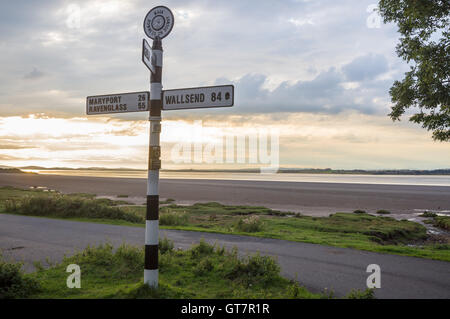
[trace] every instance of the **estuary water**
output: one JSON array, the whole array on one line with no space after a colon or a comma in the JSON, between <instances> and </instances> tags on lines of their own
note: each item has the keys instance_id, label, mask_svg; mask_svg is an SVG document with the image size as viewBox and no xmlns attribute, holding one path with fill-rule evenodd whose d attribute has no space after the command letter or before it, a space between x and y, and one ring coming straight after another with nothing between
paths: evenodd
<instances>
[{"instance_id":1,"label":"estuary water","mask_svg":"<svg viewBox=\"0 0 450 319\"><path fill-rule=\"evenodd\" d=\"M161 171L159 177L169 179L199 179L222 180L244 180L267 181L291 182L339 183L362 184L410 185L433 186L450 186L450 175L357 175L350 174L346 175L334 174L315 174L293 173L264 174L254 173L226 172L189 172ZM24 170L24 171L47 175L85 176L94 177L110 177L133 178L147 178L147 172L144 170L44 170Z\"/></svg>"}]
</instances>

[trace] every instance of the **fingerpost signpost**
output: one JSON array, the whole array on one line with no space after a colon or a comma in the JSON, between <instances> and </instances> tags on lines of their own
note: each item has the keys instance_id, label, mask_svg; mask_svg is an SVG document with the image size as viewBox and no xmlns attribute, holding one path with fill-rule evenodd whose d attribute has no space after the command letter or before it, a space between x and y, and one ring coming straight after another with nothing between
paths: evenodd
<instances>
[{"instance_id":1,"label":"fingerpost signpost","mask_svg":"<svg viewBox=\"0 0 450 319\"><path fill-rule=\"evenodd\" d=\"M149 111L150 130L147 189L145 241L144 283L152 287L158 287L159 200L159 172L161 165L160 135L161 131L161 110L172 110L219 107L230 107L234 105L234 85L229 85L176 89L163 91L161 82L162 76L163 57L162 40L171 32L174 25L174 17L170 9L164 6L157 6L148 12L144 20L144 32L153 42L152 47L144 38L142 44L142 61L150 71L150 92L139 92L90 96L86 100L86 111L88 115L145 111Z\"/></svg>"}]
</instances>

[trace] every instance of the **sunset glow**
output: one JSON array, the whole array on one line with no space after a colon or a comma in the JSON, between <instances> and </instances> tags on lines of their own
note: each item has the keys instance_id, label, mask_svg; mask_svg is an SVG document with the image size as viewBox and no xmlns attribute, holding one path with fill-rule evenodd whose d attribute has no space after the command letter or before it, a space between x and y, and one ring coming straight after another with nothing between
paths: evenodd
<instances>
[{"instance_id":1,"label":"sunset glow","mask_svg":"<svg viewBox=\"0 0 450 319\"><path fill-rule=\"evenodd\" d=\"M168 169L198 167L198 165L175 164L171 156L171 148L178 143L196 143L204 146L209 143L218 143L227 136L253 136L268 127L280 133L280 163L282 167L324 167L376 169L395 167L428 169L447 166L450 150L442 143L431 143L429 135L414 127L395 124L383 117L376 117L354 114L335 116L308 114L292 114L288 117L275 121L269 116L260 115L252 117L252 123L247 123L244 116L231 116L219 121L207 117L203 121L171 120L164 120L161 137L164 167ZM1 164L10 166L76 167L102 167L113 168L124 167L145 169L148 143L148 122L144 120L128 121L104 117L90 118L53 118L40 115L31 115L27 117L12 116L0 118ZM202 164L201 168L245 168L249 165L224 165L210 165Z\"/></svg>"}]
</instances>

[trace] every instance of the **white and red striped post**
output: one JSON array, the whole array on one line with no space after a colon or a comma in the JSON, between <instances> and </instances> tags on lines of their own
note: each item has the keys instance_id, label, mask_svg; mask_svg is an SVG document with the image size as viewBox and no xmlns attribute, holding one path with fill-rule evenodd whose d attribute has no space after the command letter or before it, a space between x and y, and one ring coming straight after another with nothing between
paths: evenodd
<instances>
[{"instance_id":1,"label":"white and red striped post","mask_svg":"<svg viewBox=\"0 0 450 319\"><path fill-rule=\"evenodd\" d=\"M160 37L156 37L153 42L152 50L155 57L152 61L155 67L155 73L151 72L150 85L150 130L149 153L147 191L146 216L145 243L145 254L144 283L154 288L158 288L158 265L159 225L159 171L161 166L160 153L161 112L162 106L162 69L163 51Z\"/></svg>"}]
</instances>

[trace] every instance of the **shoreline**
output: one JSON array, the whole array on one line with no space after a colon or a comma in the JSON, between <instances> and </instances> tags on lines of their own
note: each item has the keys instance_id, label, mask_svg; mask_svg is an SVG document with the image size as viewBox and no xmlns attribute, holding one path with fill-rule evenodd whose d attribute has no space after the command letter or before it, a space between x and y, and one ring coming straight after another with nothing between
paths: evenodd
<instances>
[{"instance_id":1,"label":"shoreline","mask_svg":"<svg viewBox=\"0 0 450 319\"><path fill-rule=\"evenodd\" d=\"M240 205L263 206L273 209L296 212L313 216L326 216L331 213L342 212L352 212L358 208L374 214L378 209L385 209L406 219L413 218L424 210L443 211L450 211L450 187L442 186L398 185L301 182L195 179L183 179L161 178L160 193L161 198L174 198L178 204L192 204L196 202L218 202L229 205ZM128 200L134 199L137 204L145 203L146 189L146 180L141 178L95 177L55 175L26 174L0 174L0 186L10 186L20 188L37 187L41 186L67 193L89 193L101 196L109 196L128 195Z\"/></svg>"},{"instance_id":2,"label":"shoreline","mask_svg":"<svg viewBox=\"0 0 450 319\"><path fill-rule=\"evenodd\" d=\"M450 187L450 175L412 175L358 174L340 174L310 173L281 173L269 174L233 172L222 173L218 172L203 172L167 171L161 170L160 175L161 179L189 179L217 180L250 181L284 182L307 183L324 183L353 184L395 185L424 186L431 186ZM147 179L147 171L141 170L123 170L119 171L113 170L25 170L26 173L33 173L41 175L91 177L131 178Z\"/></svg>"}]
</instances>

